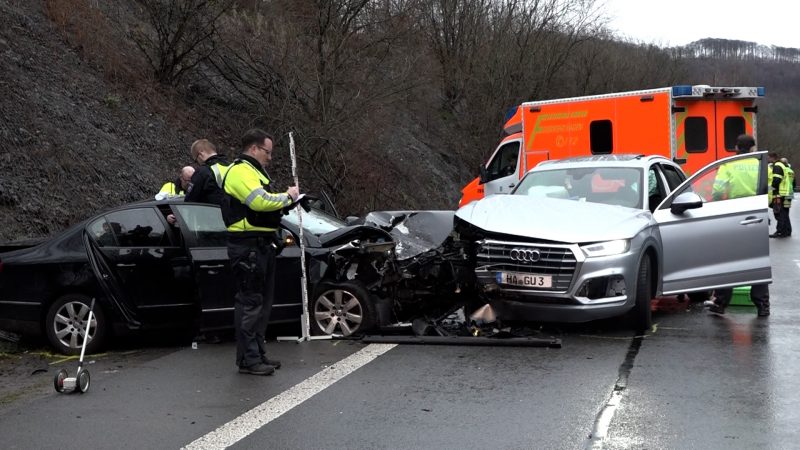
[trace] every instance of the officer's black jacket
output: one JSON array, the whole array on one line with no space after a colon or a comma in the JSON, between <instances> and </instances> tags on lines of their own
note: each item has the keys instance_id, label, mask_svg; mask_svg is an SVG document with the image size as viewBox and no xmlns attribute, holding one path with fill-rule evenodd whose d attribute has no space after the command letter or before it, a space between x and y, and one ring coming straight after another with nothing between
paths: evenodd
<instances>
[{"instance_id":1,"label":"officer's black jacket","mask_svg":"<svg viewBox=\"0 0 800 450\"><path fill-rule=\"evenodd\" d=\"M225 158L219 155L215 155L208 158L203 165L193 174L189 188L184 200L190 202L208 203L221 205L223 196L223 192L217 184L214 174L210 167L215 164L219 163L227 166L229 163Z\"/></svg>"}]
</instances>

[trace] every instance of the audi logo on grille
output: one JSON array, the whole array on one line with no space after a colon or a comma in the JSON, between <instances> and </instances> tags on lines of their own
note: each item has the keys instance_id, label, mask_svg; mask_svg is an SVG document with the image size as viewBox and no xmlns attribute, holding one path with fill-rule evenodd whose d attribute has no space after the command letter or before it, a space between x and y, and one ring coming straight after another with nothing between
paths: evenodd
<instances>
[{"instance_id":1,"label":"audi logo on grille","mask_svg":"<svg viewBox=\"0 0 800 450\"><path fill-rule=\"evenodd\" d=\"M535 249L523 248L513 248L510 253L510 258L515 261L530 263L538 262L541 258L541 254L539 250Z\"/></svg>"}]
</instances>

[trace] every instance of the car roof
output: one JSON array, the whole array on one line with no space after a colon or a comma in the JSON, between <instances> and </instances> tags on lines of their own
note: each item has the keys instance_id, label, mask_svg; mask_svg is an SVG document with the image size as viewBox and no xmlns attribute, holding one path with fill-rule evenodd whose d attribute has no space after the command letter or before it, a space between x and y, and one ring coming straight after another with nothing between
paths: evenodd
<instances>
[{"instance_id":1,"label":"car roof","mask_svg":"<svg viewBox=\"0 0 800 450\"><path fill-rule=\"evenodd\" d=\"M662 162L673 163L667 158L660 155L624 154L606 154L602 155L579 156L555 160L542 161L530 171L545 170L551 170L566 167L591 167L601 165L605 167L622 167L647 168L655 162Z\"/></svg>"}]
</instances>

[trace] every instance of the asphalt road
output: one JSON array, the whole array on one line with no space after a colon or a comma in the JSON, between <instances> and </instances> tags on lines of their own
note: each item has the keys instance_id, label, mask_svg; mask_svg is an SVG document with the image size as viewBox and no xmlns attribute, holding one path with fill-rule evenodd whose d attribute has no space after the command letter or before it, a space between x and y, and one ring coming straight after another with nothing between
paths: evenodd
<instances>
[{"instance_id":1,"label":"asphalt road","mask_svg":"<svg viewBox=\"0 0 800 450\"><path fill-rule=\"evenodd\" d=\"M145 349L124 349L91 358L92 387L85 395L64 395L53 392L51 378L60 366L75 371L75 362L43 358L43 372L13 375L13 358L0 359L4 376L18 376L21 390L0 402L0 431L4 448L150 448L213 447L305 449L328 448L447 448L562 449L601 448L622 449L799 448L800 396L796 382L800 369L800 338L797 334L800 263L800 237L771 241L774 283L771 287L772 317L757 318L753 307L730 308L725 316L710 314L699 305L668 299L658 302L654 330L638 338L607 323L545 329L562 340L562 349L364 345L348 341L271 342L272 356L285 365L272 377L241 376L235 372L233 343L200 346L195 350L184 343L163 346L151 343ZM800 224L800 213L793 212L794 223Z\"/></svg>"}]
</instances>

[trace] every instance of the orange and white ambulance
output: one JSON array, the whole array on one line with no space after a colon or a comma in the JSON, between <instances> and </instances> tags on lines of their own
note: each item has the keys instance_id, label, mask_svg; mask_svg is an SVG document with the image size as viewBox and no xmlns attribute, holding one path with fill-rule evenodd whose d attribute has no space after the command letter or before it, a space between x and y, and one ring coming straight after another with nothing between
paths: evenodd
<instances>
[{"instance_id":1,"label":"orange and white ambulance","mask_svg":"<svg viewBox=\"0 0 800 450\"><path fill-rule=\"evenodd\" d=\"M664 88L522 103L511 111L504 126L504 137L485 165L480 168L481 175L463 188L459 207L486 195L510 192L524 175L541 161L584 155L629 153L664 156L675 160L688 175L713 161L733 154L737 136L744 133L756 135L756 99L765 95L764 87L714 87L706 85L679 85Z\"/></svg>"}]
</instances>

